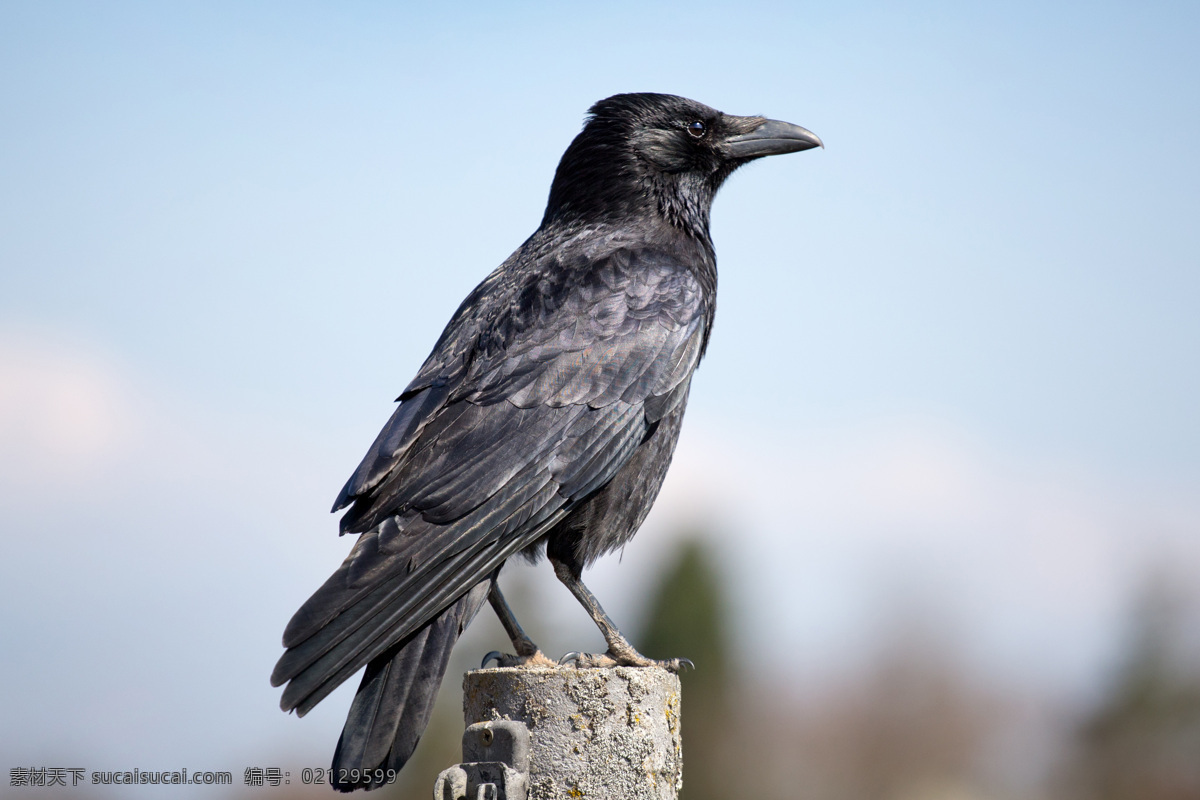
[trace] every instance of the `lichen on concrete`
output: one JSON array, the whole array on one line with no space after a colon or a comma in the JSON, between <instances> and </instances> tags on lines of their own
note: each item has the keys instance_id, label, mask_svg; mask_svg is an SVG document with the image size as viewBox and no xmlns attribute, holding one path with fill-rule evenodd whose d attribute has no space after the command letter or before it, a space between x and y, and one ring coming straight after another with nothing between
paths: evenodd
<instances>
[{"instance_id":1,"label":"lichen on concrete","mask_svg":"<svg viewBox=\"0 0 1200 800\"><path fill-rule=\"evenodd\" d=\"M530 800L568 797L595 800L676 800L682 781L682 747L680 735L680 684L677 676L664 669L620 667L601 669L556 668L502 668L472 671L464 675L464 712L467 723L507 718L524 722L531 732Z\"/></svg>"}]
</instances>

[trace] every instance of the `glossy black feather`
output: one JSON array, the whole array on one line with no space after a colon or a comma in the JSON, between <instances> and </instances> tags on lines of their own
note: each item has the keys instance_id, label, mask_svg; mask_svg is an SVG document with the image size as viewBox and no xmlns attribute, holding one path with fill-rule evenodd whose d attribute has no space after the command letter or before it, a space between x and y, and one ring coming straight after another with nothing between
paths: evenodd
<instances>
[{"instance_id":1,"label":"glossy black feather","mask_svg":"<svg viewBox=\"0 0 1200 800\"><path fill-rule=\"evenodd\" d=\"M641 406L647 399L670 395L694 368L703 322L701 291L682 266L671 269L666 257L646 249L613 257L626 271L636 264L640 273L610 269L607 258L580 270L559 304L527 303L538 312L508 325L516 355L477 361L461 372L459 386L419 389L401 404L418 403L418 414L396 414L351 480L368 487L354 499L342 525L365 532L344 564L298 612L285 633L286 652L272 677L276 683L289 682L281 704L304 712L346 677L424 624L489 569L496 554L526 549L544 533L540 528L555 513L566 514L587 495L612 479L652 429ZM533 379L489 405L471 401L470 384L493 392L520 371L521 363L547 352L532 353L526 342L547 329L562 328L564 319L573 320L572 350L554 347ZM620 399L637 384L632 403ZM441 398L462 396L446 405ZM616 416L605 410L619 404Z\"/></svg>"},{"instance_id":2,"label":"glossy black feather","mask_svg":"<svg viewBox=\"0 0 1200 800\"><path fill-rule=\"evenodd\" d=\"M485 601L491 579L478 583L432 622L393 647L368 667L349 711L347 723L335 751L334 761L341 766L331 774L331 784L341 791L370 786L368 782L341 781L341 769L371 772L381 766L398 770L411 756L431 715L436 694L455 642Z\"/></svg>"}]
</instances>

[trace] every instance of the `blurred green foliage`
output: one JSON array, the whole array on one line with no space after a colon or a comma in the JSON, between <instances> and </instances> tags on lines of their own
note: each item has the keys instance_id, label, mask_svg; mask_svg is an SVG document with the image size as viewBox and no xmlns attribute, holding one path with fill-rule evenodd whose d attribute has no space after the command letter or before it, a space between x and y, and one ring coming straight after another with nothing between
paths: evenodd
<instances>
[{"instance_id":1,"label":"blurred green foliage","mask_svg":"<svg viewBox=\"0 0 1200 800\"><path fill-rule=\"evenodd\" d=\"M637 643L643 654L657 658L687 657L697 666L682 675L683 696L684 780L681 800L714 800L740 796L732 792L739 770L726 743L732 738L733 720L730 700L731 656L726 630L727 598L709 546L698 536L684 540L675 559L665 570L650 605L644 631Z\"/></svg>"},{"instance_id":2,"label":"blurred green foliage","mask_svg":"<svg viewBox=\"0 0 1200 800\"><path fill-rule=\"evenodd\" d=\"M1169 583L1151 580L1134 611L1129 638L1131 643L1109 692L1078 729L1074 753L1069 765L1069 784L1074 794L1087 800L1200 800L1200 670L1181 652L1188 626L1178 594Z\"/></svg>"}]
</instances>

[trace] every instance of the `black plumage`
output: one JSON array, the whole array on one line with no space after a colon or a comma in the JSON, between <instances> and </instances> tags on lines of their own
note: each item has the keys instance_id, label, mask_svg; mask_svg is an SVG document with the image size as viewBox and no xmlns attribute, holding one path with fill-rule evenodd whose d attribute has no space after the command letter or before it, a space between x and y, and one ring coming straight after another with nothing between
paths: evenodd
<instances>
[{"instance_id":1,"label":"black plumage","mask_svg":"<svg viewBox=\"0 0 1200 800\"><path fill-rule=\"evenodd\" d=\"M488 598L512 637L517 653L504 663L546 663L516 623L494 583L505 559L522 552L535 559L543 545L556 573L598 621L610 648L603 656L580 656L578 664L680 665L679 661L652 663L629 645L579 580L584 567L626 542L642 523L662 483L677 441L693 372L703 356L714 320L717 274L708 221L713 195L731 171L755 157L816 147L821 142L804 128L758 117L733 117L681 97L626 93L599 102L560 161L540 228L472 292L453 316L419 373L398 398L400 404L336 500L343 532L361 535L344 563L297 612L283 634L286 650L272 674L273 685L287 684L280 705L303 715L350 675L367 666L334 758L333 780L338 789L372 788L373 782L344 779L342 770L398 769L408 760L425 726L454 642Z\"/></svg>"}]
</instances>

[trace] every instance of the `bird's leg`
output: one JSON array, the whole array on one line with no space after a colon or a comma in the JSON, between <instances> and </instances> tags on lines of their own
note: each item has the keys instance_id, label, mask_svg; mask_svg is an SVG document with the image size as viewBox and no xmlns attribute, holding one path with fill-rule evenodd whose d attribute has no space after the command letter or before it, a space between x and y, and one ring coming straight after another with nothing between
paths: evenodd
<instances>
[{"instance_id":1,"label":"bird's leg","mask_svg":"<svg viewBox=\"0 0 1200 800\"><path fill-rule=\"evenodd\" d=\"M678 658L663 660L650 659L639 653L622 634L591 592L568 565L550 556L550 560L559 579L585 608L604 637L608 646L608 652L600 655L576 653L567 654L560 663L570 660L582 667L636 666L641 667L658 666L678 673L685 667L694 667L690 660Z\"/></svg>"},{"instance_id":2,"label":"bird's leg","mask_svg":"<svg viewBox=\"0 0 1200 800\"><path fill-rule=\"evenodd\" d=\"M498 651L492 651L486 655L481 666L486 666L489 661L495 659L500 667L527 666L556 666L555 662L544 656L522 628L500 590L497 582L493 580L488 599L506 632L513 644L516 655L503 654Z\"/></svg>"},{"instance_id":3,"label":"bird's leg","mask_svg":"<svg viewBox=\"0 0 1200 800\"><path fill-rule=\"evenodd\" d=\"M522 628L500 590L498 583L493 582L489 593L488 599L506 632L512 642L517 655L523 657L529 657L538 652L538 648Z\"/></svg>"}]
</instances>

